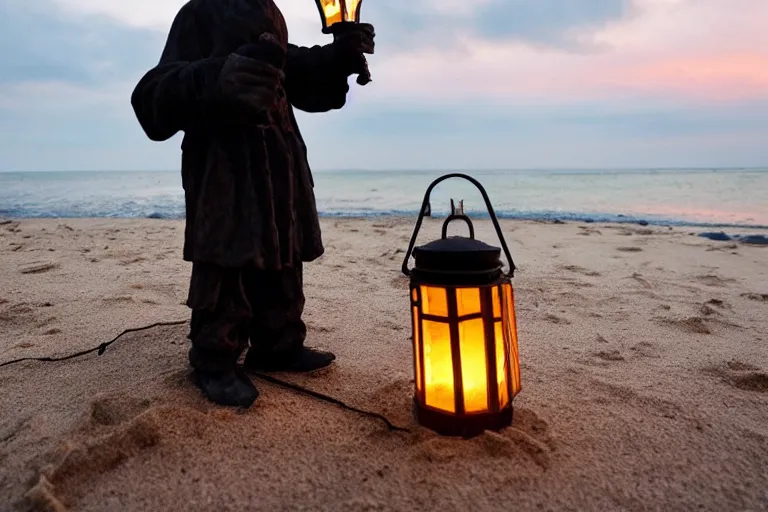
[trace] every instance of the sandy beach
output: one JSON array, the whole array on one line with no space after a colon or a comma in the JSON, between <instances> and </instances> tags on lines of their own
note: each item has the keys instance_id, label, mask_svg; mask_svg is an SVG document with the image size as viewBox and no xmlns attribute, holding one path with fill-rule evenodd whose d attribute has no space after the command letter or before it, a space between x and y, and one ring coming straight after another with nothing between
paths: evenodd
<instances>
[{"instance_id":1,"label":"sandy beach","mask_svg":"<svg viewBox=\"0 0 768 512\"><path fill-rule=\"evenodd\" d=\"M513 427L467 440L440 437L416 425L411 413L413 377L406 278L399 271L413 219L324 219L325 257L306 266L308 345L331 349L339 358L332 367L312 376L281 375L285 379L385 416L410 432L390 432L382 422L256 379L262 396L245 412L210 406L188 380L186 325L162 327L126 335L103 353L61 362L26 362L0 368L0 510L156 511L297 510L359 511L368 510L767 510L768 501L768 248L739 243L711 241L694 235L701 229L570 223L503 222L503 228L519 270L515 279L523 389L516 399ZM190 265L181 259L184 221L89 219L5 220L0 227L0 362L28 356L61 356L96 346L130 327L187 319L186 296ZM439 236L439 219L425 224L420 244ZM490 224L478 222L478 238L496 244Z\"/></svg>"}]
</instances>

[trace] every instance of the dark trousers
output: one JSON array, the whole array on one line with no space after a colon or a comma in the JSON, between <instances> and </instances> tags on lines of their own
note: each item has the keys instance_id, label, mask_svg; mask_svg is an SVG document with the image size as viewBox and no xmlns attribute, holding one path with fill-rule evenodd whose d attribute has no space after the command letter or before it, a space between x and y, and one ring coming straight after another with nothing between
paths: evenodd
<instances>
[{"instance_id":1,"label":"dark trousers","mask_svg":"<svg viewBox=\"0 0 768 512\"><path fill-rule=\"evenodd\" d=\"M279 270L264 270L251 266L231 269L204 263L193 263L188 304L192 310L189 338L192 343L189 355L191 365L200 371L217 372L233 368L245 349L250 346L248 358L288 358L301 351L306 337L306 327L301 317L304 309L303 279L301 266Z\"/></svg>"}]
</instances>

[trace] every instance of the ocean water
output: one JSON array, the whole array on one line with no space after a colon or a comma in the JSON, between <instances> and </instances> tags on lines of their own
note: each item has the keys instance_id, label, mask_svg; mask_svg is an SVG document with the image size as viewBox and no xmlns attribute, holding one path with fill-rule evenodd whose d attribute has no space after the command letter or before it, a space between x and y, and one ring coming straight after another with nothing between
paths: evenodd
<instances>
[{"instance_id":1,"label":"ocean water","mask_svg":"<svg viewBox=\"0 0 768 512\"><path fill-rule=\"evenodd\" d=\"M487 190L496 213L500 218L630 222L646 221L650 224L734 227L768 227L768 173L767 169L670 170L551 170L473 171L467 173L479 180ZM184 199L179 172L91 172L46 172L0 173L0 217L125 217L184 218ZM315 171L315 190L320 214L324 216L360 216L417 215L428 184L446 172L418 171ZM433 216L448 214L450 198L463 199L466 212L479 217L486 216L482 198L469 182L453 178L438 185L431 197Z\"/></svg>"}]
</instances>

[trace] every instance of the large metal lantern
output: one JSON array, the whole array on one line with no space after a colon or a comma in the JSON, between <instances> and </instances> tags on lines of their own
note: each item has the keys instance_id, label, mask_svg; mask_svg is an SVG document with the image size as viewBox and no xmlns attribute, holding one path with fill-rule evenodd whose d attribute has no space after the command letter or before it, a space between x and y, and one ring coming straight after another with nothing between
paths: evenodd
<instances>
[{"instance_id":1,"label":"large metal lantern","mask_svg":"<svg viewBox=\"0 0 768 512\"><path fill-rule=\"evenodd\" d=\"M354 25L360 22L360 12L362 0L315 0L321 19L323 33L337 35L353 28ZM364 86L372 80L367 65L367 61L363 55L364 71L357 77L357 83Z\"/></svg>"},{"instance_id":2,"label":"large metal lantern","mask_svg":"<svg viewBox=\"0 0 768 512\"><path fill-rule=\"evenodd\" d=\"M486 430L497 430L511 424L513 412L512 401L521 388L513 288L511 282L515 267L487 193L479 182L470 176L455 173L440 177L428 187L402 267L403 274L410 277L410 300L412 317L416 415L419 423L443 435L470 437ZM474 238L474 227L468 216L454 208L442 226L442 238L419 247L414 247L434 187L448 178L462 178L471 182L480 190L509 264L508 273L503 272L500 248L489 245ZM469 230L469 237L447 236L448 224L455 220L465 221ZM416 259L414 269L408 269L411 255Z\"/></svg>"}]
</instances>

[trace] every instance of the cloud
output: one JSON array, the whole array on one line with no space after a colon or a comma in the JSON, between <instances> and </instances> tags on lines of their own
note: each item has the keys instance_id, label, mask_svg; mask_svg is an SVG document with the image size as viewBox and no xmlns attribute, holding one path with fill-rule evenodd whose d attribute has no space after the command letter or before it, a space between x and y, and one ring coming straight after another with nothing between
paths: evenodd
<instances>
[{"instance_id":1,"label":"cloud","mask_svg":"<svg viewBox=\"0 0 768 512\"><path fill-rule=\"evenodd\" d=\"M737 7L729 0L394 0L388 2L364 0L362 18L377 26L377 53L369 59L374 82L363 89L352 81L348 105L343 111L320 115L297 113L314 168L411 168L482 167L697 165L761 165L768 160L768 41L764 35L768 4L765 0L742 0ZM157 62L170 24L185 0L0 0L0 44L9 50L0 55L0 169L81 168L178 168L178 139L161 145L147 140L134 118L129 101L131 90L143 73ZM331 40L320 33L319 17L312 0L276 0L288 22L293 42L304 45L323 44ZM352 149L339 153L340 143Z\"/></svg>"},{"instance_id":2,"label":"cloud","mask_svg":"<svg viewBox=\"0 0 768 512\"><path fill-rule=\"evenodd\" d=\"M630 12L632 6L630 0L591 0L587 2L583 0L496 0L482 4L475 16L474 28L476 33L492 40L515 40L530 41L541 44L577 45L581 43L573 34L588 29L596 29L625 18Z\"/></svg>"},{"instance_id":3,"label":"cloud","mask_svg":"<svg viewBox=\"0 0 768 512\"><path fill-rule=\"evenodd\" d=\"M135 29L119 24L110 23L102 17L95 15L73 15L48 1L32 2L17 0L5 0L0 6L0 44L5 50L0 55L0 83L6 84L28 81L59 81L82 84L99 84L130 76L146 65L148 58L156 59L158 44L162 44L162 34L146 29Z\"/></svg>"},{"instance_id":4,"label":"cloud","mask_svg":"<svg viewBox=\"0 0 768 512\"><path fill-rule=\"evenodd\" d=\"M768 19L768 1L746 0L738 10L725 0L643 0L630 4L609 1L579 2L581 14L552 6L574 5L565 1L548 0L544 2L525 2L539 6L531 9L526 18L524 9L514 10L517 2L506 2L505 16L498 13L498 24L505 27L505 37L494 31L468 30L454 36L454 46L418 46L406 53L377 55L372 69L381 86L377 92L391 101L417 97L424 101L475 101L480 98L501 103L532 101L562 102L609 96L633 101L641 97L666 98L671 101L698 102L737 102L768 97L768 43L761 20ZM555 16L544 15L549 10L560 13ZM509 19L520 20L510 25Z\"/></svg>"}]
</instances>

